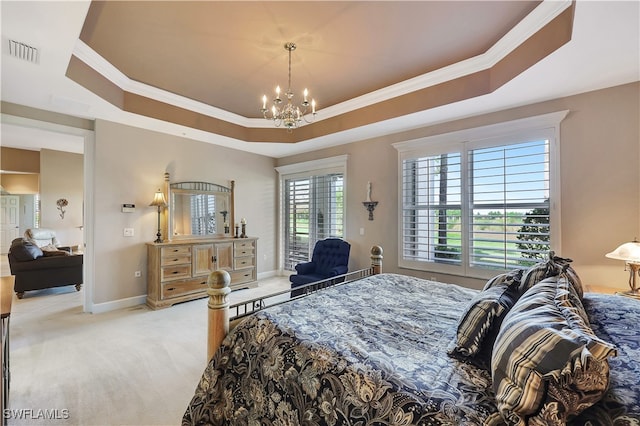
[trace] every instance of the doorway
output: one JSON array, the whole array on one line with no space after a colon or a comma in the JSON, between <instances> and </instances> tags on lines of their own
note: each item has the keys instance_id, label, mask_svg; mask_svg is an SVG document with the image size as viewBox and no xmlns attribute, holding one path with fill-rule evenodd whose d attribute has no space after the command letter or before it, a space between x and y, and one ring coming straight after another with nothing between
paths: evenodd
<instances>
[{"instance_id":1,"label":"doorway","mask_svg":"<svg viewBox=\"0 0 640 426\"><path fill-rule=\"evenodd\" d=\"M46 151L49 160L41 163L40 176L40 193L32 197L34 207L31 214L25 206L19 214L27 213L27 219L41 227L54 229L62 245L72 246L83 253L83 287L82 304L84 312L92 312L93 278L93 254L92 241L89 234L93 228L93 196L86 191L93 186L91 172L93 166L90 156L93 152L94 132L90 130L20 117L2 114L3 147L41 151ZM72 168L68 167L60 169L61 159L66 159L65 154L81 154L78 161L74 160ZM60 199L68 200L69 204L64 213L57 207ZM7 141L27 141L27 146L5 144L5 134ZM29 204L28 198L20 196L20 203ZM74 169L80 169L80 174L76 178L72 177ZM18 231L18 237L24 234L24 230L32 226L25 226L22 232ZM55 189L64 184L63 191ZM7 235L6 240L11 241ZM4 253L3 260L7 257Z\"/></svg>"},{"instance_id":2,"label":"doorway","mask_svg":"<svg viewBox=\"0 0 640 426\"><path fill-rule=\"evenodd\" d=\"M1 247L0 254L6 255L12 241L20 236L20 197L16 195L8 195L2 194L0 197L0 240Z\"/></svg>"}]
</instances>

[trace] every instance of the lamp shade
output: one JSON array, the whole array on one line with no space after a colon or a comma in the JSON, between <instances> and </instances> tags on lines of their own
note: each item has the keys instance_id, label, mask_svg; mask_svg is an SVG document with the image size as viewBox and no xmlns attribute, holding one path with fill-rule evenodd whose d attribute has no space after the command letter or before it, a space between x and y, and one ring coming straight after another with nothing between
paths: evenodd
<instances>
[{"instance_id":1,"label":"lamp shade","mask_svg":"<svg viewBox=\"0 0 640 426\"><path fill-rule=\"evenodd\" d=\"M153 201L151 202L149 206L166 207L167 205L164 193L159 190L155 193L155 195Z\"/></svg>"},{"instance_id":2,"label":"lamp shade","mask_svg":"<svg viewBox=\"0 0 640 426\"><path fill-rule=\"evenodd\" d=\"M618 260L622 260L631 263L640 263L640 242L635 240L632 242L628 242L623 244L618 247L613 251L605 255L606 257Z\"/></svg>"}]
</instances>

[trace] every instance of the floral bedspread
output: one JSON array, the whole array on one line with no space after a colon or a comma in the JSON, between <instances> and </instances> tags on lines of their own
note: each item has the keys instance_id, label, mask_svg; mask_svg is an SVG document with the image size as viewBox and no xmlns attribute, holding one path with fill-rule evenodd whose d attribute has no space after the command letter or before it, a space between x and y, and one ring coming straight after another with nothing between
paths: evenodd
<instances>
[{"instance_id":1,"label":"floral bedspread","mask_svg":"<svg viewBox=\"0 0 640 426\"><path fill-rule=\"evenodd\" d=\"M480 425L495 410L490 373L449 357L446 352L454 338L459 317L476 292L462 287L393 274L383 274L328 289L310 296L266 309L246 319L231 332L206 368L183 418L184 425ZM606 419L614 409L618 420L639 419L640 340L638 334L640 302L630 301L638 304L632 329L625 329L621 342L626 346L619 351L618 366L612 366L612 379L619 380L619 385L612 386L611 397L600 410L592 409L591 418ZM626 321L625 304L611 303L605 296L584 302L597 319L604 321L608 340L617 344L618 324ZM600 303L607 309L606 317L597 317Z\"/></svg>"}]
</instances>

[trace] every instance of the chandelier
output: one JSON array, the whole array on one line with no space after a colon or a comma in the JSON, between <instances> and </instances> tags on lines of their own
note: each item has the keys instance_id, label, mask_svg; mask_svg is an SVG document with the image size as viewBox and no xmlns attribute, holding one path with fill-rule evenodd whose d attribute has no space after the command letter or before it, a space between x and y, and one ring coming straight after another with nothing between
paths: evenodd
<instances>
[{"instance_id":1,"label":"chandelier","mask_svg":"<svg viewBox=\"0 0 640 426\"><path fill-rule=\"evenodd\" d=\"M304 124L303 121L307 123L313 122L316 112L316 104L314 99L308 102L308 90L305 88L303 92L303 101L299 106L293 104L292 100L294 95L291 89L291 52L296 49L296 43L289 42L284 45L285 50L289 51L288 66L288 86L287 91L283 94L286 98L286 104L282 105L283 101L280 95L281 90L279 85L275 88L276 95L271 110L267 109L267 96L263 94L261 111L265 119L273 120L276 127L284 126L288 132ZM311 105L311 117L309 120L306 115L309 105Z\"/></svg>"}]
</instances>

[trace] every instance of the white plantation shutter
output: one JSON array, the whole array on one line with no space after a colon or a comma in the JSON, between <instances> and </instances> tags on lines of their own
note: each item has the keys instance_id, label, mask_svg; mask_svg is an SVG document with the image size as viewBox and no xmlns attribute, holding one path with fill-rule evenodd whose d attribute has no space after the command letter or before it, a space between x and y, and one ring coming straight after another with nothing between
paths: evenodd
<instances>
[{"instance_id":1,"label":"white plantation shutter","mask_svg":"<svg viewBox=\"0 0 640 426\"><path fill-rule=\"evenodd\" d=\"M529 266L537 259L541 259L550 250L549 167L549 141L545 139L531 142L471 150L467 153L470 171L470 230L469 241L470 265L476 267L509 269Z\"/></svg>"},{"instance_id":2,"label":"white plantation shutter","mask_svg":"<svg viewBox=\"0 0 640 426\"><path fill-rule=\"evenodd\" d=\"M204 194L197 194L190 198L191 206L190 204L192 221L191 224L191 235L212 235L216 233L215 197Z\"/></svg>"},{"instance_id":3,"label":"white plantation shutter","mask_svg":"<svg viewBox=\"0 0 640 426\"><path fill-rule=\"evenodd\" d=\"M545 115L394 144L399 153L399 197L400 211L398 263L400 267L478 277L490 277L498 270L528 267L546 256L551 249L558 250L560 237L558 161L559 125L568 111Z\"/></svg>"},{"instance_id":4,"label":"white plantation shutter","mask_svg":"<svg viewBox=\"0 0 640 426\"><path fill-rule=\"evenodd\" d=\"M343 237L344 233L343 225L344 221L344 182L342 173L331 173L331 174L292 178L284 180L285 255L284 260L284 270L293 270L296 264L309 261L316 242L329 237Z\"/></svg>"},{"instance_id":5,"label":"white plantation shutter","mask_svg":"<svg viewBox=\"0 0 640 426\"><path fill-rule=\"evenodd\" d=\"M457 264L461 262L460 254L462 246L461 231L461 158L460 153L454 153L408 159L403 162L402 171L402 205L403 227L402 238L403 258L410 260L425 260Z\"/></svg>"}]
</instances>

